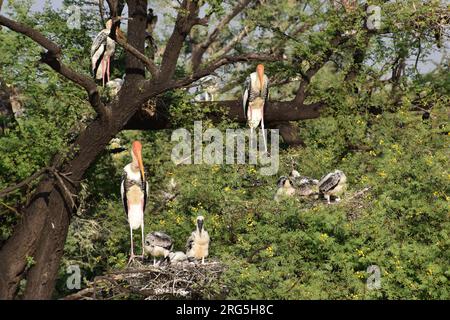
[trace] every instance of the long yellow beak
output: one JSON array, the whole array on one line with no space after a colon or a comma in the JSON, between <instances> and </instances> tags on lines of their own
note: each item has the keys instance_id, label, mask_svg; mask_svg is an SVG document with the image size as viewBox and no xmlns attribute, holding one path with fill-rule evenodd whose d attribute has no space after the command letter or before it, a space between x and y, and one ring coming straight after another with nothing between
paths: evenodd
<instances>
[{"instance_id":1,"label":"long yellow beak","mask_svg":"<svg viewBox=\"0 0 450 320\"><path fill-rule=\"evenodd\" d=\"M143 180L145 180L145 173L143 163L141 151L138 151L136 155L137 157L139 167L141 174Z\"/></svg>"}]
</instances>

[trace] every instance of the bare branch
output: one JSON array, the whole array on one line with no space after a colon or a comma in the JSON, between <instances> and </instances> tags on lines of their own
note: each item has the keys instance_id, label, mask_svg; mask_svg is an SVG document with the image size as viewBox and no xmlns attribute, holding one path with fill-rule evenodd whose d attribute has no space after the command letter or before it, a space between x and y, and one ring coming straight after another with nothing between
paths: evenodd
<instances>
[{"instance_id":1,"label":"bare branch","mask_svg":"<svg viewBox=\"0 0 450 320\"><path fill-rule=\"evenodd\" d=\"M251 0L240 0L230 13L222 18L215 28L204 41L195 47L192 53L192 60L193 70L196 71L201 64L202 58L207 49L211 46L212 43L216 41L220 33L228 24L231 20L235 17L243 10L247 7Z\"/></svg>"},{"instance_id":2,"label":"bare branch","mask_svg":"<svg viewBox=\"0 0 450 320\"><path fill-rule=\"evenodd\" d=\"M215 53L215 57L219 57L226 54L232 50L235 46L238 43L245 37L248 35L249 31L247 27L244 27L232 40L216 54Z\"/></svg>"},{"instance_id":3,"label":"bare branch","mask_svg":"<svg viewBox=\"0 0 450 320\"><path fill-rule=\"evenodd\" d=\"M24 180L12 186L6 188L0 191L0 198L1 198L12 193L18 189L28 185L36 179L42 177L40 176L49 170L48 166L39 170Z\"/></svg>"},{"instance_id":4,"label":"bare branch","mask_svg":"<svg viewBox=\"0 0 450 320\"><path fill-rule=\"evenodd\" d=\"M193 73L193 74L180 80L175 80L171 86L173 88L177 88L182 87L188 85L193 82L214 72L218 68L225 65L239 62L260 61L278 61L282 59L282 58L278 56L262 54L253 53L241 54L243 55L232 56L226 55L218 58L212 62L206 67Z\"/></svg>"},{"instance_id":5,"label":"bare branch","mask_svg":"<svg viewBox=\"0 0 450 320\"><path fill-rule=\"evenodd\" d=\"M125 38L120 36L116 36L116 42L121 46L128 52L144 63L146 67L152 75L154 79L155 78L159 75L159 70L155 63L150 59L143 54L138 50L129 44L127 42Z\"/></svg>"},{"instance_id":6,"label":"bare branch","mask_svg":"<svg viewBox=\"0 0 450 320\"><path fill-rule=\"evenodd\" d=\"M46 49L47 49L47 52L41 54L41 61L49 65L52 69L83 88L87 91L91 105L98 114L103 117L107 115L106 109L100 99L100 96L95 83L92 79L82 74L76 72L61 62L61 56L62 52L59 46L47 38L40 32L32 28L18 22L9 19L1 15L0 16L0 25L5 26L14 31L22 34L28 37Z\"/></svg>"},{"instance_id":7,"label":"bare branch","mask_svg":"<svg viewBox=\"0 0 450 320\"><path fill-rule=\"evenodd\" d=\"M178 12L177 18L175 24L174 29L167 43L162 57L161 68L161 80L166 80L171 79L175 71L177 62L181 49L186 38L193 26L203 22L198 19L199 6L197 1L191 0L183 0Z\"/></svg>"}]
</instances>

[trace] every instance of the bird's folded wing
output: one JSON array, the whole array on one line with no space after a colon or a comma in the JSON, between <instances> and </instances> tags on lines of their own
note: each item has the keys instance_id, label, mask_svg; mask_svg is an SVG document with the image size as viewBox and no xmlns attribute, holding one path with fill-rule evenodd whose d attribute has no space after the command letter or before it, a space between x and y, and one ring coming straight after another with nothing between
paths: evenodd
<instances>
[{"instance_id":1,"label":"bird's folded wing","mask_svg":"<svg viewBox=\"0 0 450 320\"><path fill-rule=\"evenodd\" d=\"M128 219L128 211L127 190L128 192L127 183L127 175L126 171L124 171L122 176L121 189L121 195L123 206L127 217Z\"/></svg>"},{"instance_id":2,"label":"bird's folded wing","mask_svg":"<svg viewBox=\"0 0 450 320\"><path fill-rule=\"evenodd\" d=\"M322 179L321 180L319 183L319 191L324 192L330 191L331 190L335 188L338 184L340 180L340 176L338 174L330 173Z\"/></svg>"},{"instance_id":3,"label":"bird's folded wing","mask_svg":"<svg viewBox=\"0 0 450 320\"><path fill-rule=\"evenodd\" d=\"M186 252L187 252L192 249L193 244L194 240L194 234L192 233L190 237L188 239L186 245Z\"/></svg>"},{"instance_id":4,"label":"bird's folded wing","mask_svg":"<svg viewBox=\"0 0 450 320\"><path fill-rule=\"evenodd\" d=\"M91 47L91 58L103 43L104 44L105 44L108 36L107 32L101 31L95 38Z\"/></svg>"},{"instance_id":5,"label":"bird's folded wing","mask_svg":"<svg viewBox=\"0 0 450 320\"><path fill-rule=\"evenodd\" d=\"M152 242L153 245L161 247L168 250L171 250L173 243L173 242L170 236L162 232L159 232L157 231L152 233L153 237Z\"/></svg>"}]
</instances>

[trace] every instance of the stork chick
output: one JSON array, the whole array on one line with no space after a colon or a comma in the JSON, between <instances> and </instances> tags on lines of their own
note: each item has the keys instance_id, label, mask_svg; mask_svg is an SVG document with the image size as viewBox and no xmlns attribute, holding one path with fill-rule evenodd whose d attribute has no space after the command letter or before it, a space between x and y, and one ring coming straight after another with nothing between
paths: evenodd
<instances>
[{"instance_id":1,"label":"stork chick","mask_svg":"<svg viewBox=\"0 0 450 320\"><path fill-rule=\"evenodd\" d=\"M204 264L204 261L208 254L210 239L208 232L204 228L204 216L198 216L196 222L196 230L192 232L191 236L188 239L186 245L186 254L189 260L193 259L202 260L202 264Z\"/></svg>"},{"instance_id":2,"label":"stork chick","mask_svg":"<svg viewBox=\"0 0 450 320\"><path fill-rule=\"evenodd\" d=\"M319 182L319 190L320 194L323 194L326 199L328 204L331 204L330 200L331 196L334 196L336 202L340 201L339 196L345 191L346 187L346 183L347 179L345 174L341 170L336 170L333 172L329 173L321 178Z\"/></svg>"},{"instance_id":3,"label":"stork chick","mask_svg":"<svg viewBox=\"0 0 450 320\"><path fill-rule=\"evenodd\" d=\"M188 258L186 254L184 252L180 251L175 251L177 252L170 252L167 258L171 264L175 264L184 262L184 261L188 260Z\"/></svg>"},{"instance_id":4,"label":"stork chick","mask_svg":"<svg viewBox=\"0 0 450 320\"><path fill-rule=\"evenodd\" d=\"M313 195L318 194L319 191L318 186L319 181L305 176L299 175L301 174L295 169L291 171L289 178L293 183L293 185L296 189L296 193L301 196L309 196Z\"/></svg>"},{"instance_id":5,"label":"stork chick","mask_svg":"<svg viewBox=\"0 0 450 320\"><path fill-rule=\"evenodd\" d=\"M265 152L267 152L267 144L264 126L264 109L269 97L269 81L267 75L264 74L264 67L262 64L258 64L255 72L251 73L246 80L243 98L243 102L244 114L250 128L250 148L252 148L253 134L253 130L257 128L260 123L263 135Z\"/></svg>"},{"instance_id":6,"label":"stork chick","mask_svg":"<svg viewBox=\"0 0 450 320\"><path fill-rule=\"evenodd\" d=\"M274 197L275 202L279 202L285 198L294 196L296 192L295 188L293 187L290 179L285 176L281 176L283 177L280 177L277 183L278 188Z\"/></svg>"},{"instance_id":7,"label":"stork chick","mask_svg":"<svg viewBox=\"0 0 450 320\"><path fill-rule=\"evenodd\" d=\"M153 258L153 265L156 266L156 257L164 257L164 258L168 257L173 247L173 242L171 237L165 233L160 231L156 231L147 235L145 239L145 251L150 254Z\"/></svg>"},{"instance_id":8,"label":"stork chick","mask_svg":"<svg viewBox=\"0 0 450 320\"><path fill-rule=\"evenodd\" d=\"M106 83L106 87L111 98L112 97L116 97L119 92L121 89L124 82L124 80L120 78L116 78L112 80L111 80Z\"/></svg>"}]
</instances>

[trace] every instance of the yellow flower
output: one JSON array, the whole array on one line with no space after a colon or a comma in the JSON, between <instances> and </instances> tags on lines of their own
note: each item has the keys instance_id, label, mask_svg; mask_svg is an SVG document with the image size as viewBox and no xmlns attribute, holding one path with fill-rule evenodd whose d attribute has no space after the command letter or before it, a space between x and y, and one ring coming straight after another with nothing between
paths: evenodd
<instances>
[{"instance_id":1,"label":"yellow flower","mask_svg":"<svg viewBox=\"0 0 450 320\"><path fill-rule=\"evenodd\" d=\"M231 191L231 188L227 186L227 187L224 188L224 191L227 192Z\"/></svg>"},{"instance_id":2,"label":"yellow flower","mask_svg":"<svg viewBox=\"0 0 450 320\"><path fill-rule=\"evenodd\" d=\"M371 150L369 152L370 155L375 157L377 155L375 151Z\"/></svg>"},{"instance_id":3,"label":"yellow flower","mask_svg":"<svg viewBox=\"0 0 450 320\"><path fill-rule=\"evenodd\" d=\"M161 219L159 222L160 225L164 226L166 224L165 220Z\"/></svg>"},{"instance_id":4,"label":"yellow flower","mask_svg":"<svg viewBox=\"0 0 450 320\"><path fill-rule=\"evenodd\" d=\"M386 177L387 175L383 170L378 173L381 177Z\"/></svg>"},{"instance_id":5,"label":"yellow flower","mask_svg":"<svg viewBox=\"0 0 450 320\"><path fill-rule=\"evenodd\" d=\"M379 145L383 145L384 144L384 140L380 139L379 144Z\"/></svg>"},{"instance_id":6,"label":"yellow flower","mask_svg":"<svg viewBox=\"0 0 450 320\"><path fill-rule=\"evenodd\" d=\"M273 250L272 246L270 246L266 248L266 251L269 256L269 257L273 257L274 253L273 255Z\"/></svg>"},{"instance_id":7,"label":"yellow flower","mask_svg":"<svg viewBox=\"0 0 450 320\"><path fill-rule=\"evenodd\" d=\"M327 233L322 233L320 236L320 241L325 242L329 237Z\"/></svg>"},{"instance_id":8,"label":"yellow flower","mask_svg":"<svg viewBox=\"0 0 450 320\"><path fill-rule=\"evenodd\" d=\"M357 251L358 256L363 257L365 256L364 251L359 249L355 250Z\"/></svg>"},{"instance_id":9,"label":"yellow flower","mask_svg":"<svg viewBox=\"0 0 450 320\"><path fill-rule=\"evenodd\" d=\"M436 197L440 196L439 195L439 192L438 191L434 191L433 195Z\"/></svg>"}]
</instances>

